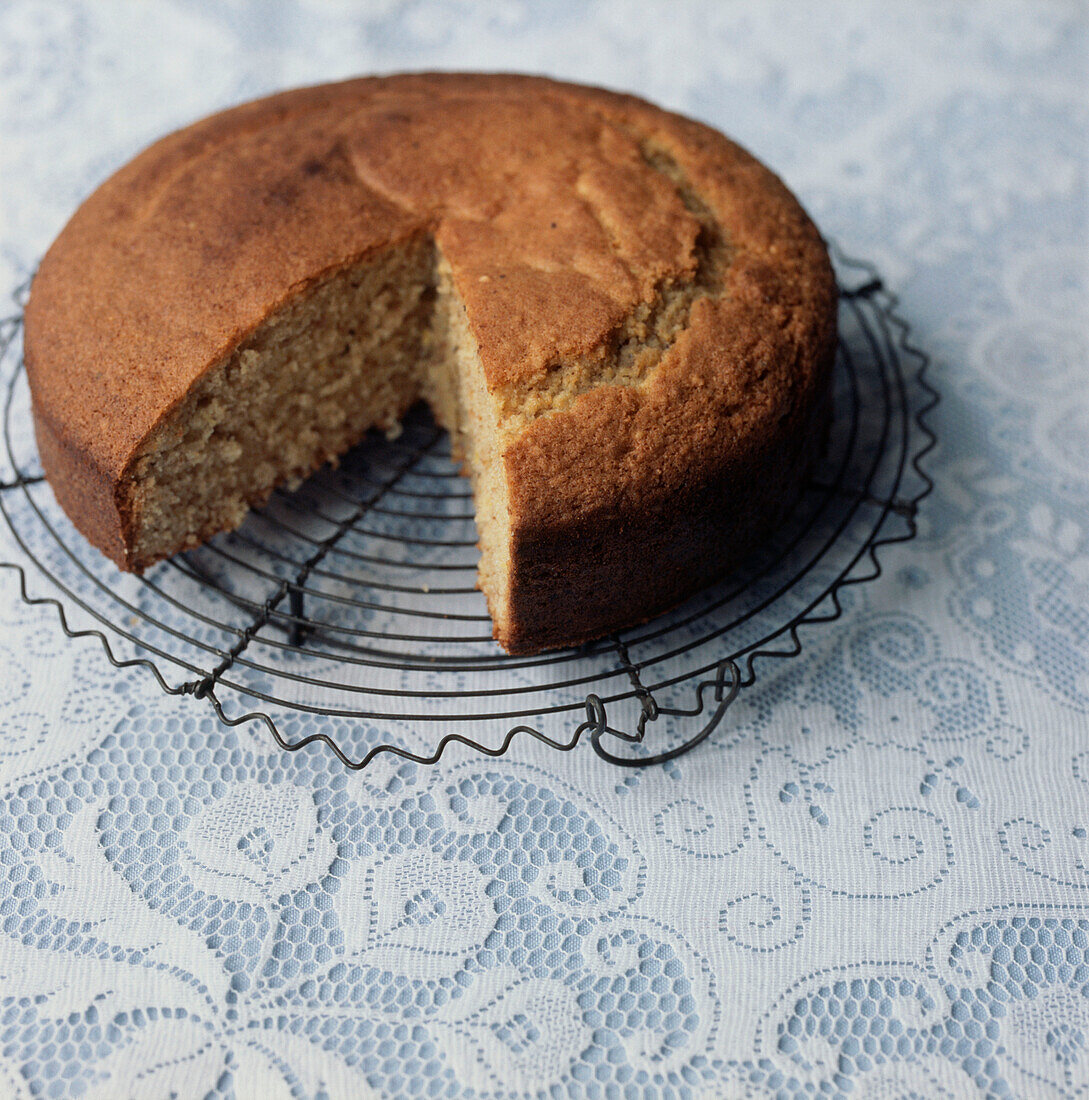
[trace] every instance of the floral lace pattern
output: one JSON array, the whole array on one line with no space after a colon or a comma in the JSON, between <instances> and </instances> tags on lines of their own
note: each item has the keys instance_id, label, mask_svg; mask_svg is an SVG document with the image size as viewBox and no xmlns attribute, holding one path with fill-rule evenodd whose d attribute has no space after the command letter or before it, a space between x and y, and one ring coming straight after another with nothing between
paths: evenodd
<instances>
[{"instance_id":1,"label":"floral lace pattern","mask_svg":"<svg viewBox=\"0 0 1089 1100\"><path fill-rule=\"evenodd\" d=\"M936 484L912 544L886 550L882 580L844 593L845 616L833 629L809 629L802 657L767 668L704 747L664 767L621 774L586 751L563 756L524 741L502 762L453 753L431 770L380 759L363 775L348 774L324 751L280 754L256 725L227 728L191 700L163 698L140 671L117 673L94 644L64 639L52 608L24 605L15 573L0 568L0 1091L3 1096L434 1097L1072 1097L1089 1095L1089 482L1085 98L1089 21L1077 3L850 6L684 4L633 12L620 1L479 4L418 0L360 5L301 0L211 6L192 0L120 8L87 0L12 0L0 7L0 287L20 283L77 202L104 175L157 135L220 106L288 85L398 68L521 68L629 88L723 127L781 172L830 236L877 263L934 362L939 446L927 462ZM0 533L0 561L19 554ZM13 475L0 455L0 487Z\"/></svg>"}]
</instances>

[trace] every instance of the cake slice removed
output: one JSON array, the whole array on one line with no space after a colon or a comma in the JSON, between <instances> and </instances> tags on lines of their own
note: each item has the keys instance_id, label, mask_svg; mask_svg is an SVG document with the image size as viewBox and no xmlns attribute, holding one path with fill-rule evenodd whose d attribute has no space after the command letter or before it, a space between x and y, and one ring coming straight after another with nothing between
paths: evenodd
<instances>
[{"instance_id":1,"label":"cake slice removed","mask_svg":"<svg viewBox=\"0 0 1089 1100\"><path fill-rule=\"evenodd\" d=\"M373 427L390 430L418 399L429 403L472 481L481 553L479 575L500 644L514 654L576 644L648 619L733 567L790 509L827 437L837 295L826 251L807 215L774 175L718 132L631 97L532 77L411 73L286 92L212 117L157 142L106 182L80 207L41 263L26 311L25 352L39 450L53 492L76 526L121 568L137 571L235 526L279 484L292 485L352 447Z\"/></svg>"}]
</instances>

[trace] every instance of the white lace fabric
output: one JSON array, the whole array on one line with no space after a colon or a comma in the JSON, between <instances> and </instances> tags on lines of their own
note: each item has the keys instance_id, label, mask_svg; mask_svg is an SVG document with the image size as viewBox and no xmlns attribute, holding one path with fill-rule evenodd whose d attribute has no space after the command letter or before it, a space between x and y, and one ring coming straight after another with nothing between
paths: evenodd
<instances>
[{"instance_id":1,"label":"white lace fabric","mask_svg":"<svg viewBox=\"0 0 1089 1100\"><path fill-rule=\"evenodd\" d=\"M166 2L147 6L72 0L7 0L0 16L0 290L21 284L70 212L98 181L156 136L220 107L286 86L401 68L521 69L626 88L720 126L781 173L829 237L875 264L932 363L943 401L931 419L940 443L926 461L936 489L920 509L918 538L883 552L883 576L849 591L840 623L807 629L802 656L766 668L706 744L668 766L622 773L583 748L565 755L525 740L500 762L456 751L430 770L381 758L363 775L350 774L322 748L284 755L258 722L226 728L200 699L166 697L145 669L114 670L95 640L65 638L54 606L24 603L17 573L0 567L0 1096L438 1097L1079 1096L1089 1091L1089 207L1086 190L1089 18L1077 2L884 5L527 3ZM25 560L0 522L0 562ZM0 486L16 473L0 453Z\"/></svg>"}]
</instances>

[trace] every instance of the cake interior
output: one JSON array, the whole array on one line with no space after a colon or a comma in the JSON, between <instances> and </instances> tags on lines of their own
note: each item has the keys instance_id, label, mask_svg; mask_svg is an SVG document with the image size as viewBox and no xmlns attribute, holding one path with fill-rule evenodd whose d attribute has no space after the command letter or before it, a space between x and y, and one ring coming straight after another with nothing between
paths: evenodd
<instances>
[{"instance_id":1,"label":"cake interior","mask_svg":"<svg viewBox=\"0 0 1089 1100\"><path fill-rule=\"evenodd\" d=\"M334 462L374 427L394 433L402 416L421 398L427 401L440 425L452 433L454 451L472 480L481 550L480 579L494 617L503 617L508 587L510 529L506 482L498 456L498 409L488 391L481 362L448 267L429 238L418 238L398 245L338 273L296 297L264 323L225 360L210 370L151 434L132 465L130 505L134 528L132 564L137 570L241 523L249 509L265 501L277 485L295 485L325 462Z\"/></svg>"}]
</instances>

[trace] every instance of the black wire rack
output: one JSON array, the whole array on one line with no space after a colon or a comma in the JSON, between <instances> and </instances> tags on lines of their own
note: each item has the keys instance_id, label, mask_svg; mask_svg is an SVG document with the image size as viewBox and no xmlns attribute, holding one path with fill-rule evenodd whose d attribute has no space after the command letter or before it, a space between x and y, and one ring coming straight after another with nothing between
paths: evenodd
<instances>
[{"instance_id":1,"label":"black wire rack","mask_svg":"<svg viewBox=\"0 0 1089 1100\"><path fill-rule=\"evenodd\" d=\"M661 763L693 748L713 731L736 696L756 681L759 662L800 654L803 628L840 618L842 589L880 577L879 549L915 537L917 508L934 486L920 464L937 440L926 419L939 397L926 378L927 356L910 344L908 328L875 268L833 251L841 292L833 433L827 453L796 509L773 538L733 575L664 617L585 646L531 657L508 657L492 642L490 620L475 583L476 541L469 487L451 459L447 439L424 411L411 412L397 440L371 436L335 469L323 469L295 492L278 492L238 530L149 570L143 577L124 576L86 544L56 505L37 461L20 345L26 284L15 293L16 313L0 323L0 383L3 389L3 449L0 453L0 511L22 559L0 564L16 573L24 602L55 607L69 639L97 638L114 667L148 671L165 693L203 701L227 726L259 721L285 751L323 742L349 769L362 769L383 752L424 764L435 764L452 742L500 757L520 733L566 752L587 736L600 758L624 766ZM656 753L644 743L653 730Z\"/></svg>"}]
</instances>

